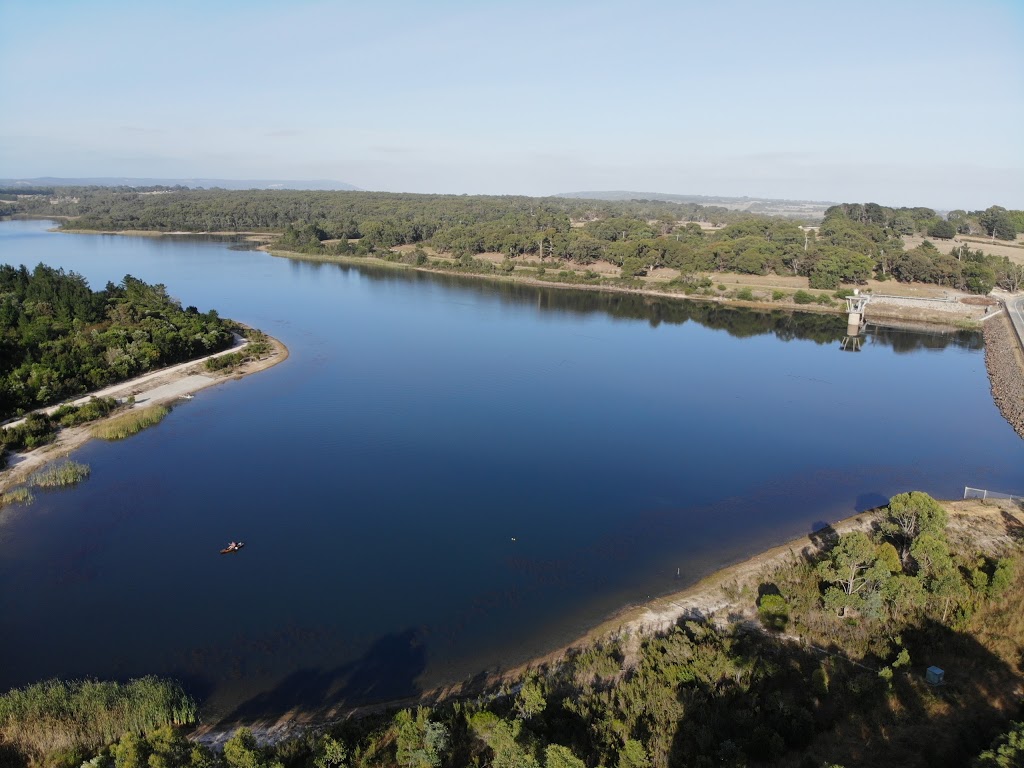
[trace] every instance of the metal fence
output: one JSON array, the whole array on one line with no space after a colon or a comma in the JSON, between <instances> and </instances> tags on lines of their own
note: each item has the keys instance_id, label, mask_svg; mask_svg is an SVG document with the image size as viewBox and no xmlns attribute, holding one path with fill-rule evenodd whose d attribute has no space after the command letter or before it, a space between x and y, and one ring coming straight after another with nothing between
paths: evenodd
<instances>
[{"instance_id":1,"label":"metal fence","mask_svg":"<svg viewBox=\"0 0 1024 768\"><path fill-rule=\"evenodd\" d=\"M1024 496L1020 496L998 492L988 490L969 487L965 487L964 492L964 499L1003 499L1019 501L1024 501Z\"/></svg>"}]
</instances>

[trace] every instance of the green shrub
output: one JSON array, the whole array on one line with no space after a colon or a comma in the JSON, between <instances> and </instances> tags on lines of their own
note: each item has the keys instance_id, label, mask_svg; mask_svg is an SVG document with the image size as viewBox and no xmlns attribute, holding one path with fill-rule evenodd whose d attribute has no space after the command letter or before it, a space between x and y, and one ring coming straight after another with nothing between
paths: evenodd
<instances>
[{"instance_id":1,"label":"green shrub","mask_svg":"<svg viewBox=\"0 0 1024 768\"><path fill-rule=\"evenodd\" d=\"M827 670L823 667L819 667L811 673L811 682L813 691L820 696L828 695L830 682L829 676Z\"/></svg>"},{"instance_id":2,"label":"green shrub","mask_svg":"<svg viewBox=\"0 0 1024 768\"><path fill-rule=\"evenodd\" d=\"M254 359L258 359L271 351L271 346L267 336L262 332L256 329L251 329L246 334L250 343L244 348L236 352L207 359L204 365L208 371L217 371L232 368Z\"/></svg>"},{"instance_id":3,"label":"green shrub","mask_svg":"<svg viewBox=\"0 0 1024 768\"><path fill-rule=\"evenodd\" d=\"M828 272L816 269L812 271L809 277L809 285L811 288L824 289L836 288L840 282L840 276Z\"/></svg>"},{"instance_id":4,"label":"green shrub","mask_svg":"<svg viewBox=\"0 0 1024 768\"><path fill-rule=\"evenodd\" d=\"M973 764L975 768L1013 768L1024 764L1024 722L1014 722L1009 729L995 740L990 749L983 752L977 757Z\"/></svg>"},{"instance_id":5,"label":"green shrub","mask_svg":"<svg viewBox=\"0 0 1024 768\"><path fill-rule=\"evenodd\" d=\"M750 301L754 300L754 297L751 288L745 287L737 290L735 297L736 299L746 301Z\"/></svg>"},{"instance_id":6,"label":"green shrub","mask_svg":"<svg viewBox=\"0 0 1024 768\"><path fill-rule=\"evenodd\" d=\"M780 631L784 630L789 620L789 607L784 597L779 594L766 594L761 597L758 603L758 614L762 623L766 628Z\"/></svg>"},{"instance_id":7,"label":"green shrub","mask_svg":"<svg viewBox=\"0 0 1024 768\"><path fill-rule=\"evenodd\" d=\"M41 413L30 413L19 426L0 430L0 444L8 449L17 451L32 450L43 445L53 442L57 430L56 426L48 415Z\"/></svg>"},{"instance_id":8,"label":"green shrub","mask_svg":"<svg viewBox=\"0 0 1024 768\"><path fill-rule=\"evenodd\" d=\"M62 427L70 427L75 426L104 417L117 408L118 404L117 400L113 398L94 398L81 406L77 407L68 405L62 406L52 415L52 419L58 421Z\"/></svg>"},{"instance_id":9,"label":"green shrub","mask_svg":"<svg viewBox=\"0 0 1024 768\"><path fill-rule=\"evenodd\" d=\"M804 290L798 290L793 295L793 299L794 303L804 305L813 303L817 300L814 295Z\"/></svg>"},{"instance_id":10,"label":"green shrub","mask_svg":"<svg viewBox=\"0 0 1024 768\"><path fill-rule=\"evenodd\" d=\"M780 301L786 297L786 292L779 290L774 290L771 295L772 301Z\"/></svg>"},{"instance_id":11,"label":"green shrub","mask_svg":"<svg viewBox=\"0 0 1024 768\"><path fill-rule=\"evenodd\" d=\"M674 278L667 283L665 287L682 290L685 294L697 293L701 294L708 291L714 283L709 278L705 277L696 278L690 275L681 275L678 277Z\"/></svg>"}]
</instances>

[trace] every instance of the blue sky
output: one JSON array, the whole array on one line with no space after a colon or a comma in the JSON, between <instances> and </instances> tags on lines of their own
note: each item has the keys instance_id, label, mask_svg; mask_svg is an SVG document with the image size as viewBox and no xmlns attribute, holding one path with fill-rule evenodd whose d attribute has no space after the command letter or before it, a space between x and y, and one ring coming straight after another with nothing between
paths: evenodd
<instances>
[{"instance_id":1,"label":"blue sky","mask_svg":"<svg viewBox=\"0 0 1024 768\"><path fill-rule=\"evenodd\" d=\"M254 1L83 2L0 0L0 177L79 176L336 179L372 190L540 195L565 191L612 189L976 208L995 204L1024 209L1024 0L953 2L738 2L731 0L655 2L493 1L264 2Z\"/></svg>"}]
</instances>

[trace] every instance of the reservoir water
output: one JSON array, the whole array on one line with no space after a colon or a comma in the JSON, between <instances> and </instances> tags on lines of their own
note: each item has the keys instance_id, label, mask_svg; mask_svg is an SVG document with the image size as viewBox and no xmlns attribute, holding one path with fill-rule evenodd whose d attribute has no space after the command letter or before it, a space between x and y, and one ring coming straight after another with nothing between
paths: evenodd
<instances>
[{"instance_id":1,"label":"reservoir water","mask_svg":"<svg viewBox=\"0 0 1024 768\"><path fill-rule=\"evenodd\" d=\"M97 289L128 274L165 285L179 301L259 327L288 345L291 357L271 370L200 392L156 427L122 443L92 442L74 454L93 474L76 489L39 493L33 506L5 511L0 518L0 690L51 677L125 678L151 673L176 676L200 699L206 720L392 699L520 662L559 646L627 604L672 591L723 565L914 489L959 498L965 485L1020 493L1024 488L1024 444L1002 420L990 397L980 335L870 330L861 353L842 352L845 317L731 310L710 304L522 286L402 270L286 260L212 240L50 234L51 221L0 221L0 263L45 264L79 272ZM243 553L221 558L218 550L232 538L247 541Z\"/></svg>"}]
</instances>

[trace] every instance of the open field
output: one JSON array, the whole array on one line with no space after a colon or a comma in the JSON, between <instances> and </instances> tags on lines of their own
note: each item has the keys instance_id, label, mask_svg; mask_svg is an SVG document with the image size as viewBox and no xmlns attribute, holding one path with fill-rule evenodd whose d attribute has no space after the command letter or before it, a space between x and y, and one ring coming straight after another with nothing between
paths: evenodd
<instances>
[{"instance_id":1,"label":"open field","mask_svg":"<svg viewBox=\"0 0 1024 768\"><path fill-rule=\"evenodd\" d=\"M1015 242L996 240L987 237L972 235L959 235L951 240L915 236L903 236L904 245L907 250L915 248L928 239L941 253L948 253L954 248L962 244L967 248L974 250L981 250L985 253L997 256L1005 256L1015 263L1024 264L1024 236L1019 234Z\"/></svg>"}]
</instances>

